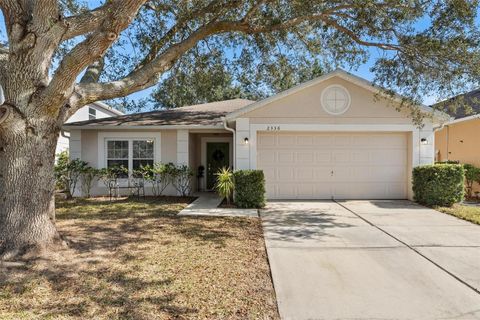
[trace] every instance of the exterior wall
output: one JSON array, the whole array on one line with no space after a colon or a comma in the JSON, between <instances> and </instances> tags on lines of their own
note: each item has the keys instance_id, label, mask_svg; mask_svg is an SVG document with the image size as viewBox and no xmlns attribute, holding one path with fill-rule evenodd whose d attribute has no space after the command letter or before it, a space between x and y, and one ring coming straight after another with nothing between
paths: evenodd
<instances>
[{"instance_id":1,"label":"exterior wall","mask_svg":"<svg viewBox=\"0 0 480 320\"><path fill-rule=\"evenodd\" d=\"M220 132L198 132L191 133L187 130L78 130L72 130L70 142L70 159L81 159L88 162L90 166L100 169L104 167L104 157L98 153L104 152L103 141L106 137L122 137L126 138L139 137L143 137L147 138L156 135L160 135L160 159L155 159L156 162L180 164L187 164L194 170L195 174L192 187L193 192L197 192L197 181L196 177L198 166L202 165L206 166L204 159L204 145L206 141L214 141L215 139L228 140L231 146L230 151L230 157L233 166L233 145L231 133L222 131ZM108 195L108 191L101 181L97 181L94 185L91 191L92 196ZM166 195L176 195L177 191L170 185L164 193ZM81 187L79 184L75 196L82 196ZM147 183L146 190L147 195L152 194L151 188ZM120 191L125 194L129 191L124 189ZM186 158L188 162L184 162Z\"/></svg>"},{"instance_id":2,"label":"exterior wall","mask_svg":"<svg viewBox=\"0 0 480 320\"><path fill-rule=\"evenodd\" d=\"M354 132L406 132L408 136L408 163L409 198L413 197L411 190L411 172L413 167L424 164L431 164L434 160L434 141L433 124L427 119L422 129L418 129L412 122L406 111L399 112L395 110L395 102L377 97L371 92L363 88L338 77L335 77L270 103L258 109L248 112L237 119L236 126L237 130L236 145L236 164L238 169L256 169L256 137L258 131L296 131L315 132L319 131ZM321 105L321 96L323 89L333 84L339 84L347 89L351 98L350 108L343 114L334 116L324 111ZM422 138L426 138L426 143L421 143ZM244 142L248 137L248 145Z\"/></svg>"},{"instance_id":3,"label":"exterior wall","mask_svg":"<svg viewBox=\"0 0 480 320\"><path fill-rule=\"evenodd\" d=\"M406 112L397 112L394 107L395 102L381 98L376 97L373 93L363 88L338 77L334 77L325 81L271 103L263 107L243 115L242 118L250 118L250 123L254 124L259 123L279 123L302 124L313 124L317 123L330 124L411 124L411 120L407 116ZM341 85L347 89L351 97L351 106L344 114L335 116L328 114L320 105L322 90L333 84L337 84Z\"/></svg>"},{"instance_id":4,"label":"exterior wall","mask_svg":"<svg viewBox=\"0 0 480 320\"><path fill-rule=\"evenodd\" d=\"M102 139L110 135L113 137L117 136L126 138L139 137L143 137L148 138L154 136L160 136L160 145L157 146L155 162L171 163L177 163L177 130L124 130L120 131L104 130L72 130L70 141L70 159L81 159L88 162L90 166L100 169L104 167L103 155L99 154L100 145L104 145ZM97 181L93 186L91 193L94 196L108 195L108 191L101 181ZM170 186L163 192L167 195L176 195L176 190ZM82 196L80 184L75 192L75 196ZM152 194L151 186L146 185L146 194ZM120 191L125 194L129 191L125 189Z\"/></svg>"},{"instance_id":5,"label":"exterior wall","mask_svg":"<svg viewBox=\"0 0 480 320\"><path fill-rule=\"evenodd\" d=\"M115 116L118 114L103 108L98 107L94 104L88 105L81 108L70 117L65 123L70 123L80 121L84 121L89 120L89 108L92 108L96 110L96 118L98 119ZM64 151L69 149L69 138L65 137L60 134L58 141L56 151L56 155ZM64 133L67 135L68 137L68 133Z\"/></svg>"},{"instance_id":6,"label":"exterior wall","mask_svg":"<svg viewBox=\"0 0 480 320\"><path fill-rule=\"evenodd\" d=\"M480 167L480 151L479 147L480 119L474 119L455 123L443 127L442 129L435 132L435 150L438 161L445 161L449 160L458 161L461 163L468 163ZM480 186L477 184L474 185L474 191L480 191Z\"/></svg>"}]
</instances>

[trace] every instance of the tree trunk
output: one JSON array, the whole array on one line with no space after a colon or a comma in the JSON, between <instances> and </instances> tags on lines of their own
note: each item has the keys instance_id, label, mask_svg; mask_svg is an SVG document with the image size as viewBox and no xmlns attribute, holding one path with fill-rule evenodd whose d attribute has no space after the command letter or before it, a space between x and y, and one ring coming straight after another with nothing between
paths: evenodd
<instances>
[{"instance_id":1,"label":"tree trunk","mask_svg":"<svg viewBox=\"0 0 480 320\"><path fill-rule=\"evenodd\" d=\"M0 126L0 258L9 259L27 254L41 254L51 247L60 243L60 238L53 221L55 206L53 199L54 195L54 166L55 150L59 132L51 122L47 125L46 121L39 120L35 123L27 122L17 116Z\"/></svg>"}]
</instances>

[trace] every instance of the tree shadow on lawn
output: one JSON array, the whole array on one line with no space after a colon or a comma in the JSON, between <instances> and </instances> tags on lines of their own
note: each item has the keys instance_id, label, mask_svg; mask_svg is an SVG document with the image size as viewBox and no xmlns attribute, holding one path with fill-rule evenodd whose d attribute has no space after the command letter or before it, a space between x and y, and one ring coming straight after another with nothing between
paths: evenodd
<instances>
[{"instance_id":1,"label":"tree shadow on lawn","mask_svg":"<svg viewBox=\"0 0 480 320\"><path fill-rule=\"evenodd\" d=\"M109 215L102 212L109 204L99 203L95 207L101 207L101 211L92 213L93 217L86 213L74 213L78 205L71 205L66 212L61 213L58 223L60 233L68 240L69 248L41 261L26 261L25 267L0 269L0 297L8 297L3 301L9 306L0 304L0 313L12 314L12 319L21 314L44 317L113 318L151 319L156 318L196 318L199 311L195 304L185 302L182 285L177 284L175 275L182 273L182 264L195 262L184 262L175 252L198 247L198 255L209 248L228 250L228 240L234 238L240 234L247 239L259 237L258 230L252 227L254 222L250 219L197 217L179 217L174 214L175 209L166 210L157 204L146 211L140 207L140 212L126 209L111 213L118 208L110 208ZM187 264L185 269L189 270L192 266ZM253 230L246 232L246 227Z\"/></svg>"},{"instance_id":2,"label":"tree shadow on lawn","mask_svg":"<svg viewBox=\"0 0 480 320\"><path fill-rule=\"evenodd\" d=\"M138 199L134 197L115 199L111 201L107 198L96 198L84 199L78 198L71 200L57 200L57 209L56 220L71 220L75 219L88 220L95 220L99 219L104 220L137 217L160 217L170 215L175 215L187 205L196 199L195 197L149 197L145 199Z\"/></svg>"}]
</instances>

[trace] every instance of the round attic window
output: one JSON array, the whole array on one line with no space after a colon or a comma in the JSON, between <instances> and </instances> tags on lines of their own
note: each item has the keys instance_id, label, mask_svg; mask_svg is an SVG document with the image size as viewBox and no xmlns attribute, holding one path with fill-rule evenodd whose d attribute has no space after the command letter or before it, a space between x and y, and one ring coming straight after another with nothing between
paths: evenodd
<instances>
[{"instance_id":1,"label":"round attic window","mask_svg":"<svg viewBox=\"0 0 480 320\"><path fill-rule=\"evenodd\" d=\"M324 110L328 113L334 115L339 115L345 113L349 108L351 103L351 99L349 94L347 90L343 86L337 85L331 85L324 89L321 96L321 103Z\"/></svg>"}]
</instances>

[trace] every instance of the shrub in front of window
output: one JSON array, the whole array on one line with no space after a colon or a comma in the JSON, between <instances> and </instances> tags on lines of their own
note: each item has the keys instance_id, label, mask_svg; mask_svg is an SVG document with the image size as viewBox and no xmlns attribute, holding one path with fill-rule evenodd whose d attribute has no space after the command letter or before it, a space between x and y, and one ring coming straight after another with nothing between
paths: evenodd
<instances>
[{"instance_id":1,"label":"shrub in front of window","mask_svg":"<svg viewBox=\"0 0 480 320\"><path fill-rule=\"evenodd\" d=\"M192 169L185 165L174 166L169 164L168 170L172 180L172 184L181 196L187 196L191 194L191 180L194 175L194 173Z\"/></svg>"},{"instance_id":2,"label":"shrub in front of window","mask_svg":"<svg viewBox=\"0 0 480 320\"><path fill-rule=\"evenodd\" d=\"M79 159L70 160L68 157L68 154L64 153L59 155L57 162L54 168L55 176L58 185L62 187L66 193L68 200L72 198L75 191L78 183L82 174L88 167L88 163Z\"/></svg>"},{"instance_id":3,"label":"shrub in front of window","mask_svg":"<svg viewBox=\"0 0 480 320\"><path fill-rule=\"evenodd\" d=\"M82 182L81 186L83 195L90 199L91 196L91 190L93 186L93 183L95 180L99 175L99 170L95 168L88 166L84 167L81 173L81 178Z\"/></svg>"},{"instance_id":4,"label":"shrub in front of window","mask_svg":"<svg viewBox=\"0 0 480 320\"><path fill-rule=\"evenodd\" d=\"M154 172L156 176L157 180L157 183L158 195L161 196L165 190L172 182L172 178L171 173L174 171L175 167L172 163L165 164L161 163L156 163L154 166Z\"/></svg>"},{"instance_id":5,"label":"shrub in front of window","mask_svg":"<svg viewBox=\"0 0 480 320\"><path fill-rule=\"evenodd\" d=\"M113 167L104 168L100 169L98 173L100 179L109 191L110 200L113 196L113 192L118 185L118 179L125 177L123 176L128 176L128 169L123 166L111 166Z\"/></svg>"},{"instance_id":6,"label":"shrub in front of window","mask_svg":"<svg viewBox=\"0 0 480 320\"><path fill-rule=\"evenodd\" d=\"M238 207L245 208L261 208L265 206L265 179L264 174L262 170L239 170L234 172L235 196L235 202Z\"/></svg>"},{"instance_id":7,"label":"shrub in front of window","mask_svg":"<svg viewBox=\"0 0 480 320\"><path fill-rule=\"evenodd\" d=\"M465 172L463 166L458 164L437 164L435 165L427 165L414 168L413 173L413 186L414 198L418 203L429 206L451 206L456 203L463 201L465 190L464 184L465 178Z\"/></svg>"}]
</instances>

